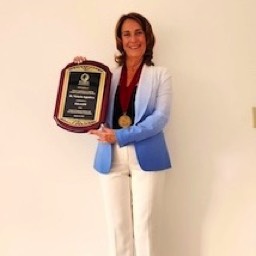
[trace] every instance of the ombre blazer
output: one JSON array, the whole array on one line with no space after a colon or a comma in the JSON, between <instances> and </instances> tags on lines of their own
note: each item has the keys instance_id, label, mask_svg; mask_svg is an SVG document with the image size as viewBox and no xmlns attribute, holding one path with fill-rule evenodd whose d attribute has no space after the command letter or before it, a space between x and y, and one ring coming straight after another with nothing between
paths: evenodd
<instances>
[{"instance_id":1,"label":"ombre blazer","mask_svg":"<svg viewBox=\"0 0 256 256\"><path fill-rule=\"evenodd\" d=\"M142 169L146 171L158 171L170 168L171 167L171 163L168 151L163 132L163 130L169 119L171 106L171 77L167 70L163 67L149 66L144 65L142 69L135 98L135 111L134 124L127 128L117 129L115 130L117 142L120 147L123 147L132 144L134 145L138 161ZM112 160L112 144L99 142L96 153L94 163L94 168L101 173L109 173L111 168ZM121 67L118 67L113 73L111 84L108 112L106 122L111 128L112 123L115 93L118 85L121 73Z\"/></svg>"}]
</instances>

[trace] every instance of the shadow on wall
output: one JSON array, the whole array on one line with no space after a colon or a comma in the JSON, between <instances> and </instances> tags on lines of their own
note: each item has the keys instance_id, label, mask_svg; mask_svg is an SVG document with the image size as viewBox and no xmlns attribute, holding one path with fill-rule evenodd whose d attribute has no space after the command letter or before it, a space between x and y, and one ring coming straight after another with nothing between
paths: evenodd
<instances>
[{"instance_id":1,"label":"shadow on wall","mask_svg":"<svg viewBox=\"0 0 256 256\"><path fill-rule=\"evenodd\" d=\"M205 220L208 210L211 194L212 182L208 175L204 175L201 171L202 169L197 168L198 165L196 161L200 159L195 159L195 162L190 165L192 167L188 170L183 167L181 162L180 166L176 161L172 170L168 175L167 182L166 195L164 199L165 203L164 217L162 225L163 234L161 256L168 256L172 255L177 256L201 256L202 238L202 233ZM206 172L212 172L208 166Z\"/></svg>"},{"instance_id":2,"label":"shadow on wall","mask_svg":"<svg viewBox=\"0 0 256 256\"><path fill-rule=\"evenodd\" d=\"M162 230L160 242L161 256L201 256L203 228L208 211L211 197L212 197L212 186L214 170L213 157L203 155L206 153L198 151L195 147L194 141L190 141L192 137L187 137L187 142L185 147L181 150L182 141L178 141L182 134L176 134L171 124L169 124L166 130L166 136L170 149L172 161L172 168L167 177L166 192L164 200L165 204L164 209L164 217L161 226ZM206 142L205 147L211 147ZM172 120L175 123L175 115Z\"/></svg>"}]
</instances>

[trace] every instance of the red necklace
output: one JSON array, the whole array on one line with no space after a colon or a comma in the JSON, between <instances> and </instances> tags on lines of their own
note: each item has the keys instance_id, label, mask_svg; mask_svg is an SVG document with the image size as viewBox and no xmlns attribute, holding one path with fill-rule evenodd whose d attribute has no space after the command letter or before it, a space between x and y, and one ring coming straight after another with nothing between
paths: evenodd
<instances>
[{"instance_id":1,"label":"red necklace","mask_svg":"<svg viewBox=\"0 0 256 256\"><path fill-rule=\"evenodd\" d=\"M128 108L131 98L133 91L139 80L143 64L141 64L137 70L130 84L127 87L127 68L125 64L122 68L120 80L120 94L119 98L121 107L123 113L122 116L120 116L118 120L118 124L123 128L129 127L131 125L132 121L131 117L127 115L127 112Z\"/></svg>"}]
</instances>

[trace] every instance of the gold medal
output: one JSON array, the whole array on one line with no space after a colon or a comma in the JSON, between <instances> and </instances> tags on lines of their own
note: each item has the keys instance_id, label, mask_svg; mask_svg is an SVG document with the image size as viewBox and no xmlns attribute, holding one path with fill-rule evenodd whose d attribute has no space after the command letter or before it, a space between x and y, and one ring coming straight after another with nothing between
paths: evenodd
<instances>
[{"instance_id":1,"label":"gold medal","mask_svg":"<svg viewBox=\"0 0 256 256\"><path fill-rule=\"evenodd\" d=\"M123 128L127 128L128 127L132 124L132 120L131 117L130 117L124 113L123 115L119 117L118 122L119 126Z\"/></svg>"}]
</instances>

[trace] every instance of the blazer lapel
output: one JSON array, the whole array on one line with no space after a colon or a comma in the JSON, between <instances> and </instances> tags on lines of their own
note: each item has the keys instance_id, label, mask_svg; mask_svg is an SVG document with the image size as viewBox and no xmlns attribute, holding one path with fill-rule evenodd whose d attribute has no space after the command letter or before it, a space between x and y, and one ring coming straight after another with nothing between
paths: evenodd
<instances>
[{"instance_id":1,"label":"blazer lapel","mask_svg":"<svg viewBox=\"0 0 256 256\"><path fill-rule=\"evenodd\" d=\"M142 70L140 79L138 85L135 101L135 123L138 123L144 114L147 108L147 106L149 102L152 90L152 68L153 67L144 65Z\"/></svg>"}]
</instances>

